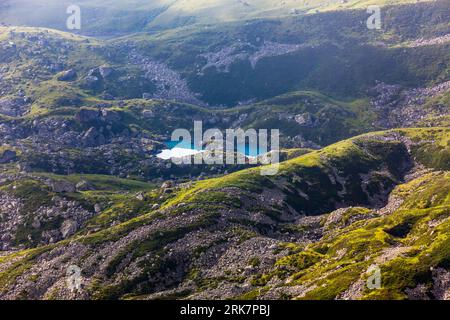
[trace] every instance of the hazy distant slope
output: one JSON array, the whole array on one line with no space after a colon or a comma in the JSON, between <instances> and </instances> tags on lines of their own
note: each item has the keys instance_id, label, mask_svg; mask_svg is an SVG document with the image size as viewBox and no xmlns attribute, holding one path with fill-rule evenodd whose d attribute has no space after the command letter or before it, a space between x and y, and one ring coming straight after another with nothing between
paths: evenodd
<instances>
[{"instance_id":1,"label":"hazy distant slope","mask_svg":"<svg viewBox=\"0 0 450 320\"><path fill-rule=\"evenodd\" d=\"M123 1L113 0L80 0L75 3L80 6L82 15L82 33L93 34L134 32L142 29L168 6L174 1L166 0L154 0L150 1L138 0ZM63 0L15 0L13 1L7 0L0 5L0 22L9 25L19 25L43 27L48 27L62 30L66 30L66 21L69 15L66 12L69 5L74 4L73 1Z\"/></svg>"},{"instance_id":2,"label":"hazy distant slope","mask_svg":"<svg viewBox=\"0 0 450 320\"><path fill-rule=\"evenodd\" d=\"M318 11L323 11L364 8L370 5L376 4L381 5L394 5L406 3L410 3L425 2L422 0L417 1L407 0L365 0L359 1L351 0L347 1L337 0L332 1L316 0L288 0L284 1L268 0L179 0L174 2L168 9L154 20L150 25L155 28L171 25L175 21L182 21L190 18L201 23L209 23L242 20L256 18L270 18L302 14L314 13Z\"/></svg>"},{"instance_id":3,"label":"hazy distant slope","mask_svg":"<svg viewBox=\"0 0 450 320\"><path fill-rule=\"evenodd\" d=\"M392 5L429 1L425 0L414 1L410 0L368 0L358 1L352 0L346 1L300 0L277 1L273 0L154 0L150 1L140 0L121 1L117 0L81 0L76 2L82 9L83 20L82 33L88 34L123 33L147 30L156 30L167 29L199 23L214 23L259 18L271 18L292 15L314 13L318 11L364 8L371 4ZM6 0L0 4L0 22L12 25L22 25L48 27L59 29L66 29L65 23L67 18L66 9L73 2L66 0L18 0L14 1Z\"/></svg>"}]
</instances>

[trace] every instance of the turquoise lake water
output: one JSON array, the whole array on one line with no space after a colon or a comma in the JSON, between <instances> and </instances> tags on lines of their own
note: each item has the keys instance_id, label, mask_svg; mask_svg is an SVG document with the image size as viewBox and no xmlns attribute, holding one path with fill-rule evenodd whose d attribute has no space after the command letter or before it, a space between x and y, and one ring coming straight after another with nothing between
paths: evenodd
<instances>
[{"instance_id":1,"label":"turquoise lake water","mask_svg":"<svg viewBox=\"0 0 450 320\"><path fill-rule=\"evenodd\" d=\"M256 157L261 155L265 153L264 152L260 152L259 148L252 148L247 144L245 145L239 145L234 149L238 152L247 156L252 157ZM165 143L168 148L169 149L178 148L192 150L197 150L194 144L190 142L180 141L182 142L176 141L170 141ZM205 151L205 148L201 149Z\"/></svg>"}]
</instances>

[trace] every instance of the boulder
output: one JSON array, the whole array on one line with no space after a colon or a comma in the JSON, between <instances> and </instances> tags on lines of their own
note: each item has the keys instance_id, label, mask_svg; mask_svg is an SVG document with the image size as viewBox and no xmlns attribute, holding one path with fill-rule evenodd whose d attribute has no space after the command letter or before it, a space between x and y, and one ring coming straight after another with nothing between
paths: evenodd
<instances>
[{"instance_id":1,"label":"boulder","mask_svg":"<svg viewBox=\"0 0 450 320\"><path fill-rule=\"evenodd\" d=\"M15 97L17 98L4 98L0 99L0 114L1 114L14 117L19 116L20 116L26 113L29 108L28 107L26 100L23 98L19 98Z\"/></svg>"},{"instance_id":2,"label":"boulder","mask_svg":"<svg viewBox=\"0 0 450 320\"><path fill-rule=\"evenodd\" d=\"M75 116L75 120L76 120L82 123L87 123L100 120L100 114L99 110L91 109L85 109L83 108L82 110L81 108Z\"/></svg>"},{"instance_id":3,"label":"boulder","mask_svg":"<svg viewBox=\"0 0 450 320\"><path fill-rule=\"evenodd\" d=\"M136 199L140 201L144 201L145 197L143 193L141 192L136 195Z\"/></svg>"},{"instance_id":4,"label":"boulder","mask_svg":"<svg viewBox=\"0 0 450 320\"><path fill-rule=\"evenodd\" d=\"M174 184L173 181L167 180L169 181L165 181L161 186L162 189L168 189L173 188Z\"/></svg>"},{"instance_id":5,"label":"boulder","mask_svg":"<svg viewBox=\"0 0 450 320\"><path fill-rule=\"evenodd\" d=\"M298 115L295 116L295 120L299 125L307 127L311 127L315 126L316 122L316 118L312 115L309 113L306 113Z\"/></svg>"},{"instance_id":6,"label":"boulder","mask_svg":"<svg viewBox=\"0 0 450 320\"><path fill-rule=\"evenodd\" d=\"M91 127L88 131L85 132L81 139L82 144L87 147L94 147L105 144L106 140L103 134L96 129L95 127Z\"/></svg>"},{"instance_id":7,"label":"boulder","mask_svg":"<svg viewBox=\"0 0 450 320\"><path fill-rule=\"evenodd\" d=\"M94 76L88 76L84 78L84 86L90 88L91 88L97 85L97 83L101 80L98 77Z\"/></svg>"},{"instance_id":8,"label":"boulder","mask_svg":"<svg viewBox=\"0 0 450 320\"><path fill-rule=\"evenodd\" d=\"M104 65L90 70L89 69L88 76L102 77L101 78L105 79L109 77L113 74L114 70L113 68Z\"/></svg>"},{"instance_id":9,"label":"boulder","mask_svg":"<svg viewBox=\"0 0 450 320\"><path fill-rule=\"evenodd\" d=\"M88 181L82 180L76 184L76 190L79 191L84 191L95 190L94 186L90 183Z\"/></svg>"},{"instance_id":10,"label":"boulder","mask_svg":"<svg viewBox=\"0 0 450 320\"><path fill-rule=\"evenodd\" d=\"M104 108L101 112L103 120L109 122L117 122L121 120L122 118L121 114L119 112L111 110L105 109Z\"/></svg>"},{"instance_id":11,"label":"boulder","mask_svg":"<svg viewBox=\"0 0 450 320\"><path fill-rule=\"evenodd\" d=\"M73 69L69 69L71 70L64 71L60 73L57 77L57 80L60 81L72 81L76 79L77 75L76 71Z\"/></svg>"},{"instance_id":12,"label":"boulder","mask_svg":"<svg viewBox=\"0 0 450 320\"><path fill-rule=\"evenodd\" d=\"M59 231L60 230L46 230L42 232L41 237L44 242L51 244L56 242L60 240L61 239L61 235Z\"/></svg>"},{"instance_id":13,"label":"boulder","mask_svg":"<svg viewBox=\"0 0 450 320\"><path fill-rule=\"evenodd\" d=\"M95 204L94 206L94 210L96 213L100 213L102 210L102 206L99 204Z\"/></svg>"},{"instance_id":14,"label":"boulder","mask_svg":"<svg viewBox=\"0 0 450 320\"><path fill-rule=\"evenodd\" d=\"M99 67L99 72L101 76L105 79L112 75L114 71L114 69L110 67L106 66L103 66Z\"/></svg>"},{"instance_id":15,"label":"boulder","mask_svg":"<svg viewBox=\"0 0 450 320\"><path fill-rule=\"evenodd\" d=\"M60 228L60 231L64 239L72 235L76 232L78 228L78 224L76 221L69 219L63 222Z\"/></svg>"},{"instance_id":16,"label":"boulder","mask_svg":"<svg viewBox=\"0 0 450 320\"><path fill-rule=\"evenodd\" d=\"M149 119L154 117L154 114L152 110L144 110L142 111L142 115L145 119Z\"/></svg>"},{"instance_id":17,"label":"boulder","mask_svg":"<svg viewBox=\"0 0 450 320\"><path fill-rule=\"evenodd\" d=\"M62 180L51 180L49 184L53 191L57 193L72 193L76 191L76 188L74 184L70 182Z\"/></svg>"},{"instance_id":18,"label":"boulder","mask_svg":"<svg viewBox=\"0 0 450 320\"><path fill-rule=\"evenodd\" d=\"M41 227L41 223L38 219L34 218L36 219L32 222L32 227L35 229L39 229Z\"/></svg>"},{"instance_id":19,"label":"boulder","mask_svg":"<svg viewBox=\"0 0 450 320\"><path fill-rule=\"evenodd\" d=\"M3 164L11 162L15 160L17 156L16 152L11 150L5 150L0 158L0 164Z\"/></svg>"},{"instance_id":20,"label":"boulder","mask_svg":"<svg viewBox=\"0 0 450 320\"><path fill-rule=\"evenodd\" d=\"M115 100L115 98L112 94L106 93L105 93L101 96L103 98L101 99L112 101L110 100Z\"/></svg>"},{"instance_id":21,"label":"boulder","mask_svg":"<svg viewBox=\"0 0 450 320\"><path fill-rule=\"evenodd\" d=\"M87 74L88 78L90 76L100 76L99 69L97 68L92 68L94 69L90 69L88 72L88 76Z\"/></svg>"}]
</instances>

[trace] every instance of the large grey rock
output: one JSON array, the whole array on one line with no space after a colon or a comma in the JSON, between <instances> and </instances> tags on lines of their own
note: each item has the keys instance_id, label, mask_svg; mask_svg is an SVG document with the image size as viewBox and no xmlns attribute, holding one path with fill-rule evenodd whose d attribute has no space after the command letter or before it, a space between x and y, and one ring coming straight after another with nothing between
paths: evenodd
<instances>
[{"instance_id":1,"label":"large grey rock","mask_svg":"<svg viewBox=\"0 0 450 320\"><path fill-rule=\"evenodd\" d=\"M104 109L101 111L102 119L108 122L117 122L121 120L122 118L121 114L119 112L111 110L105 109Z\"/></svg>"},{"instance_id":2,"label":"large grey rock","mask_svg":"<svg viewBox=\"0 0 450 320\"><path fill-rule=\"evenodd\" d=\"M41 223L36 217L35 219L32 223L32 227L35 229L39 229L41 227Z\"/></svg>"},{"instance_id":3,"label":"large grey rock","mask_svg":"<svg viewBox=\"0 0 450 320\"><path fill-rule=\"evenodd\" d=\"M61 239L61 235L59 231L60 230L46 230L42 232L41 236L43 241L50 244L55 243Z\"/></svg>"},{"instance_id":4,"label":"large grey rock","mask_svg":"<svg viewBox=\"0 0 450 320\"><path fill-rule=\"evenodd\" d=\"M93 88L94 87L99 83L100 79L98 77L94 76L88 76L84 78L84 86L89 88Z\"/></svg>"},{"instance_id":5,"label":"large grey rock","mask_svg":"<svg viewBox=\"0 0 450 320\"><path fill-rule=\"evenodd\" d=\"M174 187L174 182L170 180L166 181L161 185L162 190L163 189L169 189Z\"/></svg>"},{"instance_id":6,"label":"large grey rock","mask_svg":"<svg viewBox=\"0 0 450 320\"><path fill-rule=\"evenodd\" d=\"M109 77L113 74L114 70L113 68L106 66L103 66L99 67L99 72L101 76L105 79Z\"/></svg>"},{"instance_id":7,"label":"large grey rock","mask_svg":"<svg viewBox=\"0 0 450 320\"><path fill-rule=\"evenodd\" d=\"M76 191L76 188L74 184L70 182L62 180L51 180L49 184L53 191L57 193L71 193Z\"/></svg>"},{"instance_id":8,"label":"large grey rock","mask_svg":"<svg viewBox=\"0 0 450 320\"><path fill-rule=\"evenodd\" d=\"M94 121L100 120L100 114L99 110L89 109L85 109L83 108L82 110L81 108L75 116L75 120L76 120L82 123L86 123Z\"/></svg>"},{"instance_id":9,"label":"large grey rock","mask_svg":"<svg viewBox=\"0 0 450 320\"><path fill-rule=\"evenodd\" d=\"M136 195L136 199L140 201L144 201L145 199L145 197L143 193L141 192Z\"/></svg>"},{"instance_id":10,"label":"large grey rock","mask_svg":"<svg viewBox=\"0 0 450 320\"><path fill-rule=\"evenodd\" d=\"M87 147L94 147L102 145L106 143L106 140L103 134L96 129L95 127L92 127L82 136L81 140L83 145Z\"/></svg>"},{"instance_id":11,"label":"large grey rock","mask_svg":"<svg viewBox=\"0 0 450 320\"><path fill-rule=\"evenodd\" d=\"M295 116L295 120L299 125L307 127L312 127L316 125L316 121L317 122L315 117L309 113L303 113L305 114L300 114Z\"/></svg>"},{"instance_id":12,"label":"large grey rock","mask_svg":"<svg viewBox=\"0 0 450 320\"><path fill-rule=\"evenodd\" d=\"M59 74L57 78L58 81L72 81L76 79L77 75L76 71L73 69L69 69L71 70L64 71Z\"/></svg>"},{"instance_id":13,"label":"large grey rock","mask_svg":"<svg viewBox=\"0 0 450 320\"><path fill-rule=\"evenodd\" d=\"M142 115L145 119L149 119L154 117L154 114L152 110L144 110L142 111Z\"/></svg>"},{"instance_id":14,"label":"large grey rock","mask_svg":"<svg viewBox=\"0 0 450 320\"><path fill-rule=\"evenodd\" d=\"M93 76L101 78L106 79L112 75L114 71L114 69L108 66L99 66L101 67L94 68L90 70L89 69L88 76Z\"/></svg>"},{"instance_id":15,"label":"large grey rock","mask_svg":"<svg viewBox=\"0 0 450 320\"><path fill-rule=\"evenodd\" d=\"M60 232L61 232L63 238L66 238L72 235L76 232L78 228L78 224L76 221L69 219L63 222L60 228Z\"/></svg>"},{"instance_id":16,"label":"large grey rock","mask_svg":"<svg viewBox=\"0 0 450 320\"><path fill-rule=\"evenodd\" d=\"M101 99L108 100L112 101L110 100L115 100L115 98L112 94L106 93L105 93L101 96L103 98Z\"/></svg>"},{"instance_id":17,"label":"large grey rock","mask_svg":"<svg viewBox=\"0 0 450 320\"><path fill-rule=\"evenodd\" d=\"M14 117L19 116L21 116L27 112L29 108L29 106L24 98L19 98L15 97L17 98L1 98L0 101L0 114L1 114Z\"/></svg>"},{"instance_id":18,"label":"large grey rock","mask_svg":"<svg viewBox=\"0 0 450 320\"><path fill-rule=\"evenodd\" d=\"M93 185L87 181L83 180L76 184L76 190L79 191L86 191L93 190L95 189Z\"/></svg>"},{"instance_id":19,"label":"large grey rock","mask_svg":"<svg viewBox=\"0 0 450 320\"><path fill-rule=\"evenodd\" d=\"M15 160L17 156L16 152L11 150L5 150L0 158L0 164L2 164L11 162Z\"/></svg>"},{"instance_id":20,"label":"large grey rock","mask_svg":"<svg viewBox=\"0 0 450 320\"><path fill-rule=\"evenodd\" d=\"M95 203L94 208L95 213L100 213L103 209L101 205L100 204L96 204Z\"/></svg>"}]
</instances>

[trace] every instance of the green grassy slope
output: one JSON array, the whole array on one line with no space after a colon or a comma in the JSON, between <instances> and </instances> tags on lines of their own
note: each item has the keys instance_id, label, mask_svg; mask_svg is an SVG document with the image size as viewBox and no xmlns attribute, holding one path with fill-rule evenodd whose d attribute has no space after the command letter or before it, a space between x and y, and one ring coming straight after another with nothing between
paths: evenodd
<instances>
[{"instance_id":1,"label":"green grassy slope","mask_svg":"<svg viewBox=\"0 0 450 320\"><path fill-rule=\"evenodd\" d=\"M448 235L449 229L449 208L450 177L447 171L426 175L396 188L391 195L402 202L401 206L385 216L371 215L371 211L363 208L353 208L346 211L339 221L344 221L359 216L356 220L347 227L337 229L335 225L326 225L330 232L318 242L304 247L293 247L291 253L275 262L271 271L265 274L255 276L255 283L262 287L241 297L258 297L261 292L270 291L275 287L266 284L272 279L280 279L280 287L289 293L283 298L311 299L316 300L342 298L353 299L422 299L426 298L443 299L436 290L439 285L436 270L448 270L450 256ZM372 265L381 269L381 289L370 289L365 285L371 273L367 272ZM298 294L291 294L301 285L304 290L297 290ZM418 290L413 294L414 288L424 288Z\"/></svg>"},{"instance_id":2,"label":"green grassy slope","mask_svg":"<svg viewBox=\"0 0 450 320\"><path fill-rule=\"evenodd\" d=\"M86 273L86 298L113 298L138 296L156 292L166 287L158 275L163 269L168 288L175 288L190 277L200 253L224 245L227 250L233 250L237 244L255 237L284 238L282 234L286 232L291 236L302 234L307 229L293 228L295 218L302 214L312 215L325 214L338 207L365 206L369 209L354 209L333 223L343 224L338 229L326 223L323 238L304 248L302 242L288 244L289 251L283 251L286 257L279 256L272 269L238 280L232 276L214 280L201 273L195 277L199 286L190 294L198 294L229 282L250 283L250 289L246 285L242 298L256 297L272 290L267 281L272 278L288 280L287 288L300 285L309 287L303 297L317 299L338 297L357 281L371 262L380 259L385 283L382 290L375 292L363 292L355 298L405 298L405 288L432 281L426 270L445 267L448 256L446 241L448 213L448 174L444 172L431 173L403 185L401 181L410 168L413 157L431 169L449 170L449 129L442 128L408 129L366 135L336 144L282 163L278 175L264 178L255 168L177 188L173 192L151 191L134 207L122 198L110 198L115 204L94 219L75 236L56 244L16 253L1 258L0 284L6 298L9 286L30 275L28 269L38 270L48 251L59 252L70 246L78 246L84 257L71 257L70 262L83 265L96 258L99 264L91 266ZM63 288L48 288L48 282L41 282L37 274L36 283L39 297L56 298L66 294ZM394 188L393 196L403 199L402 204L379 217L370 213L386 204L387 195ZM394 259L380 258L388 251L404 246L408 247L405 254ZM159 210L144 210L148 202L152 203L165 193ZM431 163L420 154L425 149L434 155L432 159L441 159L440 163ZM36 294L21 285L23 295L36 298ZM194 241L196 233L204 233L205 238L200 244ZM131 267L134 273L124 278L120 274ZM256 211L266 217L266 223L257 218ZM434 232L425 227L432 222L436 227ZM210 241L208 233L213 232L218 238ZM405 277L399 278L405 271L405 264L410 266ZM55 267L63 270L64 264L59 263ZM412 155L408 154L405 144L409 145ZM134 212L134 216L122 215L127 212ZM183 250L179 251L178 243L183 243ZM313 274L322 274L321 278L314 278ZM263 200L269 194L275 198ZM100 252L109 252L106 257ZM425 233L426 237L415 237ZM56 276L55 281L64 275Z\"/></svg>"},{"instance_id":3,"label":"green grassy slope","mask_svg":"<svg viewBox=\"0 0 450 320\"><path fill-rule=\"evenodd\" d=\"M338 1L334 2L320 0L306 1L289 0L281 2L270 0L251 0L244 2L220 0L201 0L181 1L159 0L151 1L137 0L125 2L121 1L89 0L82 0L77 3L82 8L83 18L83 27L82 32L87 33L113 34L149 30L159 30L195 24L207 24L261 18L273 18L292 15L307 14L335 10L364 9L371 5L394 5L418 2L410 0L380 0L362 1L350 0L344 3ZM43 1L33 0L7 1L1 7L0 21L9 24L48 27L64 30L67 17L66 8L72 3L68 1L47 0Z\"/></svg>"},{"instance_id":4,"label":"green grassy slope","mask_svg":"<svg viewBox=\"0 0 450 320\"><path fill-rule=\"evenodd\" d=\"M447 1L371 1L383 7L383 28L379 31L366 30L368 0L321 5L322 1L283 2L251 0L243 11L242 2L206 1L134 1L132 9L117 1L86 1L85 34L127 33L124 37L108 40L89 38L44 28L24 27L0 27L1 99L27 98L29 110L18 116L0 115L1 138L0 157L6 149L17 153L10 163L0 165L0 245L9 244L0 256L0 299L127 299L154 298L368 299L443 298L442 285L449 268L449 172L450 165L449 92L425 93L414 108L424 111L425 117L408 110L399 116L416 117L409 124L423 127L367 133L393 126L379 124L384 114L371 103L373 86L381 81L409 88L431 87L449 81L449 42L412 46L420 38L437 39L449 33ZM204 128L281 128L282 161L275 176L261 176L261 168L191 166L179 167L153 157L175 128L192 128L194 120L204 120ZM157 90L156 83L146 77L141 63L130 63L130 51L170 67L170 76L179 75L205 104L199 106L181 102L140 98ZM27 20L28 8L23 7L16 16L33 25L60 27L66 16L58 14L66 3L47 0L35 14L45 9L52 17L45 21ZM204 55L237 45L239 55L224 69L208 65ZM301 45L298 49L286 54L265 56L252 65L248 56L259 56L267 43ZM69 265L79 265L83 271L83 291L76 293L64 286ZM366 271L372 264L381 267L382 289L369 291L365 285ZM69 68L78 74L70 81L57 80ZM101 131L103 138L92 142L85 135ZM112 69L110 76L99 76L101 65ZM99 77L92 86L86 81L90 72ZM0 23L6 11L3 2L0 6ZM111 5L106 12L94 9ZM400 107L386 103L394 112ZM290 12L298 5L302 12Z\"/></svg>"},{"instance_id":5,"label":"green grassy slope","mask_svg":"<svg viewBox=\"0 0 450 320\"><path fill-rule=\"evenodd\" d=\"M385 8L382 31L368 30L363 22L367 19L367 11L356 8L351 10L326 12L306 16L256 20L248 22L231 22L212 25L207 28L191 27L150 34L129 35L112 41L88 40L82 41L76 36L58 33L59 42L51 41L43 48L33 45L40 55L54 62L58 53L56 46L61 44L61 38L67 42L65 68L74 68L79 74L79 79L70 86L58 84L50 74L38 70L41 59L35 55L18 57L14 56L14 74L10 71L6 78L21 83L23 88L39 96L51 90L51 95L36 100L36 105L64 105L96 102L84 95L94 95L97 99L106 93L120 99L140 98L143 93L155 93L154 83L143 78L145 72L129 64L128 57L131 46L145 57L164 63L186 80L191 91L199 94L199 98L213 106L223 105L232 106L254 100L263 100L271 97L301 90L318 91L342 100L367 97L367 92L380 81L390 84L398 84L410 88L431 86L447 81L449 76L448 63L449 57L448 43L412 47L408 44L419 39L432 39L447 35L449 30L445 19L449 9L443 1L400 5ZM240 54L252 55L259 51L265 42L282 44L301 45L297 50L279 55L263 56L253 67L248 58L238 58ZM102 65L109 65L116 69L114 76L109 79L101 81L87 91L83 79L89 70ZM208 65L204 53L212 53L237 46L236 52L227 57L231 61L227 72ZM34 88L30 83L24 84L24 78L30 77L30 72L38 74L41 81L39 88ZM6 38L10 29L0 29L1 38ZM23 41L15 40L20 48L24 45ZM68 98L61 97L63 91Z\"/></svg>"},{"instance_id":6,"label":"green grassy slope","mask_svg":"<svg viewBox=\"0 0 450 320\"><path fill-rule=\"evenodd\" d=\"M153 82L145 80L143 71L129 64L126 58L128 47L125 40L106 42L74 36L66 33L28 28L15 29L18 34L22 32L30 37L44 35L45 46L41 46L30 40L14 37L15 44L20 50L7 50L2 53L3 64L10 67L4 75L6 97L13 97L20 88L31 101L31 111L23 116L23 121L29 125L36 119L44 119L52 117L72 119L81 106L106 106L124 113L124 124L130 131L143 131L153 135L169 134L174 128L191 128L193 119L203 119L207 122L213 117L214 123L204 125L225 128L233 126L282 129L282 145L287 148L304 147L294 138L300 136L304 140L323 146L361 133L381 129L375 124L378 116L370 104L367 89L380 79L394 83L401 80L406 85L426 85L429 79L429 85L446 80L446 70L436 67L446 63L448 52L445 45L435 47L412 49L406 52L399 48L382 49L371 47L354 49L356 39L347 40L352 44L342 58L353 63L346 64L349 69L338 72L333 68L342 68L342 63L326 62L331 56L336 57L337 52L327 50L328 43L321 49L306 49L292 55L264 59L256 69L247 74L241 63L237 63L230 73L222 73L212 70L202 76L195 73L191 64L205 48L203 43L197 43L201 37L206 37L210 43L214 43L221 30L246 33L251 41L256 35L253 24L245 31L242 26L227 27L221 26L209 34L197 31L182 39L177 36L145 37L131 38L139 43L136 45L158 61L162 60L185 76L191 88L205 94L204 98L213 104L234 103L242 99L255 98L260 102L247 102L233 109L216 108L210 110L186 104L163 101L146 101L139 99L144 92L152 93L155 88ZM65 47L63 70L74 69L79 75L74 82L62 82L57 80L59 74L42 67L42 63L53 63L58 59L60 45ZM95 87L87 88L84 80L89 71L103 65L111 66L114 70L113 76L100 80ZM448 104L445 94L425 102L425 108ZM287 23L280 26L262 22L269 30L276 29L277 38L282 39ZM422 125L445 125L445 119L438 117L427 122ZM296 120L296 115L313 119L311 124L299 125ZM362 54L356 61L346 54L352 55L360 49L370 55L370 59ZM300 58L305 54L317 57L317 50L323 50L323 59ZM306 72L291 72L309 60ZM7 37L12 28L0 28L0 36ZM408 64L396 69L397 58ZM430 54L434 55L432 66L424 58ZM104 94L113 95L117 100L104 100ZM146 110L153 114L148 118L141 115ZM224 45L232 40L222 36ZM382 78L392 72L393 79ZM307 22L300 20L297 26L301 27ZM297 90L312 87L312 91ZM318 90L331 91L325 95ZM245 80L236 83L236 78ZM367 67L367 72L359 71ZM178 54L183 52L183 58Z\"/></svg>"},{"instance_id":7,"label":"green grassy slope","mask_svg":"<svg viewBox=\"0 0 450 320\"><path fill-rule=\"evenodd\" d=\"M393 6L385 9L382 30L368 30L365 24L367 16L366 10L333 11L305 16L274 19L255 20L246 23L234 22L212 25L206 29L193 27L150 35L142 34L131 38L138 41L141 52L158 60L164 60L170 66L186 75L191 88L203 96L203 100L213 104L231 105L254 98L263 99L291 91L312 89L342 98L364 96L376 81L399 84L409 87L425 86L448 80L448 43L410 48L404 45L419 38L430 39L446 35L449 31L446 19L449 10L447 4L439 2ZM213 67L202 70L206 62L200 55L207 52L218 52L222 49L240 45L244 47L235 51L235 55L244 52L251 53L265 42L301 45L300 49L290 53L262 58L254 67L247 59L236 58L228 68L228 73Z\"/></svg>"}]
</instances>

